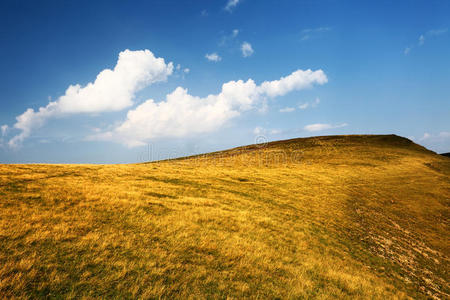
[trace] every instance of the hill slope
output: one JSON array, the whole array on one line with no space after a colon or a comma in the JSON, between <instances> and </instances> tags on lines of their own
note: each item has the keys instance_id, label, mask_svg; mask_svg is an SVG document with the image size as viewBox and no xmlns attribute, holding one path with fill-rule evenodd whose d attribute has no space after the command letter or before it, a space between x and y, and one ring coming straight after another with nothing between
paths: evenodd
<instances>
[{"instance_id":1,"label":"hill slope","mask_svg":"<svg viewBox=\"0 0 450 300\"><path fill-rule=\"evenodd\" d=\"M278 297L287 298L336 297L347 298L424 297L449 298L449 250L450 160L398 136L337 136L297 139L250 146L176 160L130 165L0 165L0 296L41 297L174 298Z\"/></svg>"}]
</instances>

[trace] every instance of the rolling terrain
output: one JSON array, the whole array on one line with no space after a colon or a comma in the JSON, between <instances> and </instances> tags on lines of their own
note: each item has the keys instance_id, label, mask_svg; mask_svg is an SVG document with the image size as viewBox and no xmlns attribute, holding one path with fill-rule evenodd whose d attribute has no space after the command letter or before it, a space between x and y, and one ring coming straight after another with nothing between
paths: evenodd
<instances>
[{"instance_id":1,"label":"rolling terrain","mask_svg":"<svg viewBox=\"0 0 450 300\"><path fill-rule=\"evenodd\" d=\"M450 158L436 154L404 138L393 135L356 135L304 138L254 145L173 160L127 165L0 165L0 298L96 298L310 298L425 298L448 299L450 295L449 277L450 233Z\"/></svg>"}]
</instances>

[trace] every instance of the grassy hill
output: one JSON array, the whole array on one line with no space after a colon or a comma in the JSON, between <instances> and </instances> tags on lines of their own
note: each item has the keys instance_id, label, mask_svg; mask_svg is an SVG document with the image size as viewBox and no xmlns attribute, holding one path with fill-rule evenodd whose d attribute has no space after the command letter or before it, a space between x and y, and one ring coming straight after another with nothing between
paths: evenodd
<instances>
[{"instance_id":1,"label":"grassy hill","mask_svg":"<svg viewBox=\"0 0 450 300\"><path fill-rule=\"evenodd\" d=\"M305 138L255 145L181 159L134 165L0 165L0 293L1 297L128 298L279 298L449 298L450 158L438 155L404 138L393 135L381 136L364 136L360 135Z\"/></svg>"}]
</instances>

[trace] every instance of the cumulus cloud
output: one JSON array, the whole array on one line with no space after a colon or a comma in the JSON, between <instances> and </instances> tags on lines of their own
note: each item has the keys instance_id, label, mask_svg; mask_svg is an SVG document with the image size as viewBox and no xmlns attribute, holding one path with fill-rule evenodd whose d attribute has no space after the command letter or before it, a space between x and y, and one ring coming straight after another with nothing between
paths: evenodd
<instances>
[{"instance_id":1,"label":"cumulus cloud","mask_svg":"<svg viewBox=\"0 0 450 300\"><path fill-rule=\"evenodd\" d=\"M132 147L142 145L150 139L166 137L180 137L213 131L221 127L229 120L239 115L243 112L256 108L260 105L264 105L266 99L281 96L291 91L309 88L316 84L321 85L327 83L327 78L323 70L297 70L291 74L278 80L264 82L258 86L251 78L246 81L241 80L224 83L219 94L212 94L202 98L189 94L187 89L180 87L176 88L173 92L167 95L164 101L156 102L151 98L127 113L127 119L112 130L91 136L91 139L116 141Z\"/></svg>"},{"instance_id":2,"label":"cumulus cloud","mask_svg":"<svg viewBox=\"0 0 450 300\"><path fill-rule=\"evenodd\" d=\"M315 71L309 70L298 70L287 76L283 77L279 80L270 81L266 81L262 83L260 88L264 90L267 95L271 97L282 96L289 92L293 90L298 90L307 88L311 87L314 83L322 85L326 83L328 79L324 72L321 70Z\"/></svg>"},{"instance_id":3,"label":"cumulus cloud","mask_svg":"<svg viewBox=\"0 0 450 300\"><path fill-rule=\"evenodd\" d=\"M228 0L227 5L226 3L225 10L226 10L230 12L237 6L240 1L241 0Z\"/></svg>"},{"instance_id":4,"label":"cumulus cloud","mask_svg":"<svg viewBox=\"0 0 450 300\"><path fill-rule=\"evenodd\" d=\"M243 57L247 57L251 56L254 52L254 51L250 43L246 42L243 42L241 46L241 50Z\"/></svg>"},{"instance_id":5,"label":"cumulus cloud","mask_svg":"<svg viewBox=\"0 0 450 300\"><path fill-rule=\"evenodd\" d=\"M206 53L205 58L210 61L217 62L221 60L222 58L216 53L210 53L212 54L207 54Z\"/></svg>"},{"instance_id":6,"label":"cumulus cloud","mask_svg":"<svg viewBox=\"0 0 450 300\"><path fill-rule=\"evenodd\" d=\"M149 85L156 82L165 81L169 75L173 73L173 63L166 64L163 58L156 58L152 52L148 50L143 50L135 51L125 50L120 53L117 63L113 70L109 69L105 69L98 74L94 82L91 82L84 86L78 84L69 86L64 95L60 96L55 102L50 101L48 105L37 110L29 108L22 114L16 117L17 122L13 126L22 132L15 136L7 143L12 147L16 147L31 134L31 131L42 126L46 120L52 117L60 117L68 114L83 113L96 113L110 111L119 111L132 105L136 92Z\"/></svg>"},{"instance_id":7,"label":"cumulus cloud","mask_svg":"<svg viewBox=\"0 0 450 300\"><path fill-rule=\"evenodd\" d=\"M315 132L320 131L332 129L339 128L347 126L347 124L346 123L334 125L331 124L318 123L314 124L306 125L304 128L304 130L311 132Z\"/></svg>"},{"instance_id":8,"label":"cumulus cloud","mask_svg":"<svg viewBox=\"0 0 450 300\"><path fill-rule=\"evenodd\" d=\"M188 73L190 72L190 69L188 68L186 68L182 71L187 74Z\"/></svg>"},{"instance_id":9,"label":"cumulus cloud","mask_svg":"<svg viewBox=\"0 0 450 300\"><path fill-rule=\"evenodd\" d=\"M291 107L287 107L280 109L279 112L283 113L287 113L295 111L295 108Z\"/></svg>"}]
</instances>

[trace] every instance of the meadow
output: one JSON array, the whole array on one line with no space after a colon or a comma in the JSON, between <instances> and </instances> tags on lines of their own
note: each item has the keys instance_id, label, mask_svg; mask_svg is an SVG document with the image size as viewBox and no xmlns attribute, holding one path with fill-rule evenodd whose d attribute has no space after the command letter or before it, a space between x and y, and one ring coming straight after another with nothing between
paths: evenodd
<instances>
[{"instance_id":1,"label":"meadow","mask_svg":"<svg viewBox=\"0 0 450 300\"><path fill-rule=\"evenodd\" d=\"M404 138L393 135L357 135L303 138L237 148L225 151L172 160L128 165L0 165L0 298L128 298L235 299L239 298L270 299L340 298L357 299L449 298L450 158L439 155Z\"/></svg>"}]
</instances>

